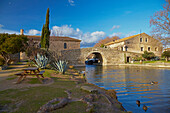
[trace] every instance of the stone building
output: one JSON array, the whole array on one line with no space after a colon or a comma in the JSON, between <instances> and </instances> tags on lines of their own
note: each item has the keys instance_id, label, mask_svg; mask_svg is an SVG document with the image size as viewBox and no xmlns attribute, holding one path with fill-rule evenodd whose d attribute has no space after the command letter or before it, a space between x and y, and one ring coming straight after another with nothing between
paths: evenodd
<instances>
[{"instance_id":1,"label":"stone building","mask_svg":"<svg viewBox=\"0 0 170 113\"><path fill-rule=\"evenodd\" d=\"M73 38L68 37L54 36L50 36L50 43L49 50L50 50L57 53L63 50L79 49L80 49L80 44L81 40ZM33 40L39 48L40 46L41 48L40 40L41 42L41 36L33 36L27 35L27 37L29 40ZM21 59L25 59L24 56L25 58L25 54L21 53L20 55ZM23 35L23 31L22 28L20 32L21 34L22 35Z\"/></svg>"},{"instance_id":2,"label":"stone building","mask_svg":"<svg viewBox=\"0 0 170 113\"><path fill-rule=\"evenodd\" d=\"M115 48L120 51L125 51L130 52L143 54L145 52L143 51L153 52L155 55L160 57L162 53L163 49L163 46L161 42L146 34L146 33L143 33L135 35L132 36L117 40L110 42L104 45L108 48Z\"/></svg>"}]
</instances>

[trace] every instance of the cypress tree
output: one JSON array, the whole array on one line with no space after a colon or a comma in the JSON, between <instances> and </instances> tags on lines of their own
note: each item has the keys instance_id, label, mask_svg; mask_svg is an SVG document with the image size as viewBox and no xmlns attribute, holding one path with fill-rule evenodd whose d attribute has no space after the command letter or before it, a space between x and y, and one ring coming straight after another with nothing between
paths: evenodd
<instances>
[{"instance_id":1,"label":"cypress tree","mask_svg":"<svg viewBox=\"0 0 170 113\"><path fill-rule=\"evenodd\" d=\"M44 37L45 35L45 48L49 48L49 41L50 37L49 24L49 8L47 9L46 18L45 31L44 30L45 34Z\"/></svg>"},{"instance_id":2,"label":"cypress tree","mask_svg":"<svg viewBox=\"0 0 170 113\"><path fill-rule=\"evenodd\" d=\"M46 17L46 22L44 26L43 24L42 34L41 39L43 46L42 44L42 48L49 48L49 42L50 36L49 23L49 7L47 10Z\"/></svg>"}]
</instances>

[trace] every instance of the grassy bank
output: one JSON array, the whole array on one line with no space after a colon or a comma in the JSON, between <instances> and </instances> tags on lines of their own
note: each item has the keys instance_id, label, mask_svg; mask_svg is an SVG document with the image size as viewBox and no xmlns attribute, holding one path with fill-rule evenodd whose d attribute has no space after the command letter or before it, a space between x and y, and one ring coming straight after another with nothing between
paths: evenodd
<instances>
[{"instance_id":1,"label":"grassy bank","mask_svg":"<svg viewBox=\"0 0 170 113\"><path fill-rule=\"evenodd\" d=\"M158 61L142 61L143 64L152 63L156 63L154 64L161 63L170 63L170 61L160 60ZM140 64L139 60L138 62L134 62L134 64Z\"/></svg>"}]
</instances>

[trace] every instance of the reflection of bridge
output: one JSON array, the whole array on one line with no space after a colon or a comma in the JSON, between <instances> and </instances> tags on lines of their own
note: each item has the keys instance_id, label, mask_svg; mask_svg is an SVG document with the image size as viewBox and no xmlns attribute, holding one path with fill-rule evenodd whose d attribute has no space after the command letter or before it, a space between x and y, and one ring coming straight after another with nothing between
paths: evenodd
<instances>
[{"instance_id":1,"label":"reflection of bridge","mask_svg":"<svg viewBox=\"0 0 170 113\"><path fill-rule=\"evenodd\" d=\"M120 64L124 64L126 60L130 61L133 56L138 55L135 53L124 51L119 51L114 49L106 48L83 48L81 49L65 50L61 53L64 58L69 61L69 64L74 65L84 65L86 58L91 54L95 54L96 58L98 58L101 62L102 65L111 65Z\"/></svg>"}]
</instances>

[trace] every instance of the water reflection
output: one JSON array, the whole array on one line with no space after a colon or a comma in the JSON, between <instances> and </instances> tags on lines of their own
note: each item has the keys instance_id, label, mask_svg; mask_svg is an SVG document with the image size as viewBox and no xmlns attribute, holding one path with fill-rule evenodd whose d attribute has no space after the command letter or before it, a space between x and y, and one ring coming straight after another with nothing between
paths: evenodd
<instances>
[{"instance_id":1,"label":"water reflection","mask_svg":"<svg viewBox=\"0 0 170 113\"><path fill-rule=\"evenodd\" d=\"M128 111L132 111L135 113L143 113L146 111L142 110L142 106L145 105L149 107L147 111L149 113L157 113L161 112L164 113L168 113L170 109L170 80L170 70L165 69L161 69L155 68L156 69L150 68L137 67L113 66L86 66L85 71L86 69L86 77L88 82L91 83L95 84L106 89L115 89L117 92L118 100L123 103L123 105ZM136 103L136 99L141 101L141 107L137 107ZM151 81L156 81L159 83L154 85L150 84Z\"/></svg>"}]
</instances>

